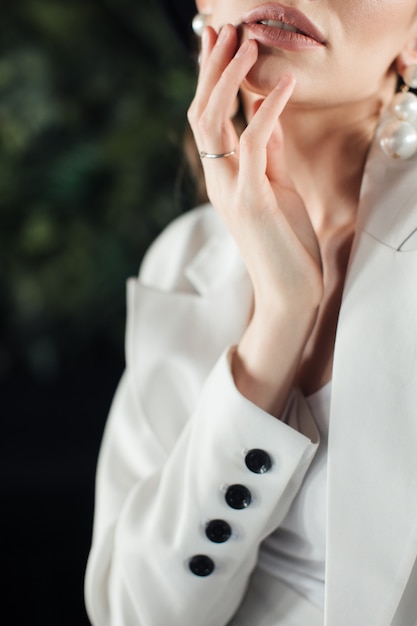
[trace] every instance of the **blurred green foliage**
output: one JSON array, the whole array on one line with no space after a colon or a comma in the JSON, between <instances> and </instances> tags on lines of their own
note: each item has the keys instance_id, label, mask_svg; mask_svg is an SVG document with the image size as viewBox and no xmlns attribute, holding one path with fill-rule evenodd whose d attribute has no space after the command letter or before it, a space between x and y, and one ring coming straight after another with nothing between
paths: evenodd
<instances>
[{"instance_id":1,"label":"blurred green foliage","mask_svg":"<svg viewBox=\"0 0 417 626\"><path fill-rule=\"evenodd\" d=\"M182 144L187 106L192 96L195 74L194 64L173 35L155 0L12 0L1 4L0 32L0 380L21 367L28 368L38 377L54 377L68 360L79 360L98 343L108 342L123 347L125 278L136 272L145 249L166 223L189 206L192 201L187 177L180 178L183 167Z\"/></svg>"}]
</instances>

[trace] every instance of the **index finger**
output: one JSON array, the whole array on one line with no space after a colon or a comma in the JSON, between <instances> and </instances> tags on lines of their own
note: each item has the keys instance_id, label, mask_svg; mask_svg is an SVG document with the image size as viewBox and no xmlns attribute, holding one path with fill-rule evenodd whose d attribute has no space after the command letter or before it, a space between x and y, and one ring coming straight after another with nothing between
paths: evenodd
<instances>
[{"instance_id":1,"label":"index finger","mask_svg":"<svg viewBox=\"0 0 417 626\"><path fill-rule=\"evenodd\" d=\"M257 182L254 178L258 177L258 182L262 180L265 175L267 166L267 145L276 127L277 121L293 92L295 85L295 78L290 74L285 74L281 79L276 86L261 104L243 133L240 140L240 166L239 173L243 180L251 180ZM279 158L278 152L275 158Z\"/></svg>"}]
</instances>

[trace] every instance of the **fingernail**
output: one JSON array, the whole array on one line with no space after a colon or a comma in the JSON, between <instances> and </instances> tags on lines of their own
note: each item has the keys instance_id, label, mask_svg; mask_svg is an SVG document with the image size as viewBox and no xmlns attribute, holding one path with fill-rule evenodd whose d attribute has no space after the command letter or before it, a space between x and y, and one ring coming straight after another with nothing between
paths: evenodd
<instances>
[{"instance_id":1,"label":"fingernail","mask_svg":"<svg viewBox=\"0 0 417 626\"><path fill-rule=\"evenodd\" d=\"M235 58L238 58L244 55L248 51L251 44L250 45L250 40L246 40L241 46L236 53Z\"/></svg>"},{"instance_id":2,"label":"fingernail","mask_svg":"<svg viewBox=\"0 0 417 626\"><path fill-rule=\"evenodd\" d=\"M275 88L280 90L285 89L290 83L295 82L294 77L290 74L285 74L278 82Z\"/></svg>"},{"instance_id":3,"label":"fingernail","mask_svg":"<svg viewBox=\"0 0 417 626\"><path fill-rule=\"evenodd\" d=\"M220 29L217 40L216 44L222 44L227 38L228 34L228 30L226 26L222 26Z\"/></svg>"}]
</instances>

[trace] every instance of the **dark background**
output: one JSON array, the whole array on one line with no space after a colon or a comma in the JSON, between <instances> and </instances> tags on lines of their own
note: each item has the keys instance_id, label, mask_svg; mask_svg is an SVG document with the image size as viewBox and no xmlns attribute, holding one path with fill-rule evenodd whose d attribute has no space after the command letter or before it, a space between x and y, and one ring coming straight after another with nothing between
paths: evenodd
<instances>
[{"instance_id":1,"label":"dark background","mask_svg":"<svg viewBox=\"0 0 417 626\"><path fill-rule=\"evenodd\" d=\"M2 625L82 626L88 623L83 602L83 577L91 536L95 466L100 439L114 390L123 369L123 345L126 277L136 274L145 249L165 225L193 203L191 183L185 169L182 148L186 109L192 95L195 71L194 62L176 38L154 0L10 0L1 3L0 38L0 386L1 411L0 456L1 506L0 547L2 576L0 618Z\"/></svg>"}]
</instances>

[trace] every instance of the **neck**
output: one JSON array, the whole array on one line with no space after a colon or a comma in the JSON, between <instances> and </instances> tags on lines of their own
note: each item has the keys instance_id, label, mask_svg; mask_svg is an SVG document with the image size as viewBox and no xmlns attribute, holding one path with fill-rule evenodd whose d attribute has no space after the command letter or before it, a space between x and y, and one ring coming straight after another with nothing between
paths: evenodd
<instances>
[{"instance_id":1,"label":"neck","mask_svg":"<svg viewBox=\"0 0 417 626\"><path fill-rule=\"evenodd\" d=\"M319 237L328 235L340 228L344 228L355 221L364 167L371 142L382 111L392 97L392 84L377 96L363 101L338 105L330 105L317 107L289 102L280 119L284 136L284 147L289 171L296 189L304 201L315 231Z\"/></svg>"},{"instance_id":2,"label":"neck","mask_svg":"<svg viewBox=\"0 0 417 626\"><path fill-rule=\"evenodd\" d=\"M364 115L358 111L352 111L347 116L345 107L343 111L328 108L317 111L304 109L300 107L291 107L286 110L281 121L284 133L286 159L294 184L305 203L316 232L331 229L339 224L343 225L348 220L353 219L356 212L364 167L366 159L379 117L379 112L373 111Z\"/></svg>"}]
</instances>

